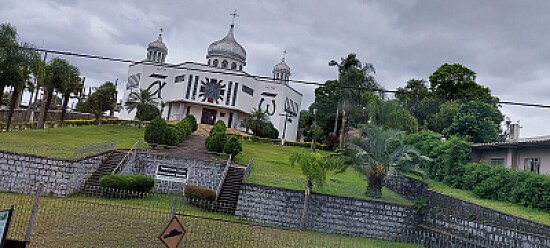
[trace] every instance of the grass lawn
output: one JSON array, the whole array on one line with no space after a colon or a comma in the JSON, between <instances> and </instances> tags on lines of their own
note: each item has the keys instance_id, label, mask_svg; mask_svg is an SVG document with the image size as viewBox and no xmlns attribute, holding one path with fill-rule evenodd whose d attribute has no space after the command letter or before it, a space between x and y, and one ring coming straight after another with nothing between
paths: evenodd
<instances>
[{"instance_id":1,"label":"grass lawn","mask_svg":"<svg viewBox=\"0 0 550 248\"><path fill-rule=\"evenodd\" d=\"M75 151L85 148L86 146L95 145L108 142L114 142L117 149L129 149L137 141L143 141L144 128L140 128L116 125L90 125L90 126L36 129L22 131L4 132L0 132L0 150L38 155L42 156L62 158L75 158Z\"/></svg>"},{"instance_id":2,"label":"grass lawn","mask_svg":"<svg viewBox=\"0 0 550 248\"><path fill-rule=\"evenodd\" d=\"M157 237L168 223L169 217L168 208L163 204L157 204L158 210L147 208L135 207L135 203L124 201L107 200L87 197L68 198L42 197L34 227L31 242L33 247L162 247ZM187 232L179 247L313 247L420 247L416 245L392 242L373 239L306 231L289 230L249 224L233 221L191 216L184 211L185 215L177 215ZM19 240L24 237L33 202L33 196L29 195L6 193L0 193L0 209L7 208L10 204L15 204L15 211L9 231L8 236ZM178 205L178 213L182 212Z\"/></svg>"},{"instance_id":3,"label":"grass lawn","mask_svg":"<svg viewBox=\"0 0 550 248\"><path fill-rule=\"evenodd\" d=\"M522 206L515 204L499 201L487 199L483 199L475 196L473 192L468 190L455 189L444 184L431 179L423 179L417 176L411 175L407 175L424 181L428 184L430 189L443 194L461 199L470 202L505 213L527 219L544 224L550 225L550 212L545 211L540 209L536 209Z\"/></svg>"},{"instance_id":4,"label":"grass lawn","mask_svg":"<svg viewBox=\"0 0 550 248\"><path fill-rule=\"evenodd\" d=\"M285 147L276 145L247 141L243 141L243 152L235 158L237 161L243 164L248 164L250 160L253 160L251 175L247 178L247 182L256 184L280 187L290 189L303 190L306 179L302 174L298 166L292 167L289 161L289 156L294 152L311 151L310 149L298 147ZM367 181L363 179L363 175L352 168L348 168L344 173L336 174L331 172L327 174L327 180L323 187L319 188L314 186L313 191L319 193L388 202L400 204L411 205L412 203L391 190L384 188L382 198L377 198L367 197L364 193L367 186Z\"/></svg>"}]
</instances>

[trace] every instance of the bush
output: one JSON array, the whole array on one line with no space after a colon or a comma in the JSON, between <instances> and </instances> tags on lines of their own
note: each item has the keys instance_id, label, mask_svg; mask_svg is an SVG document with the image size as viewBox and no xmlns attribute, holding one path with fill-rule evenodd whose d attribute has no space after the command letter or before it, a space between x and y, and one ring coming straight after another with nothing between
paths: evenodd
<instances>
[{"instance_id":1,"label":"bush","mask_svg":"<svg viewBox=\"0 0 550 248\"><path fill-rule=\"evenodd\" d=\"M106 188L110 188L120 190L125 190L139 192L148 192L153 188L154 184L154 180L147 176L140 174L132 174L128 175L122 174L112 174L101 177L100 182L100 186Z\"/></svg>"},{"instance_id":2,"label":"bush","mask_svg":"<svg viewBox=\"0 0 550 248\"><path fill-rule=\"evenodd\" d=\"M144 135L144 140L149 143L164 144L166 139L166 135L168 131L168 126L164 120L164 119L159 116L158 116L152 120L149 125L147 125Z\"/></svg>"},{"instance_id":3,"label":"bush","mask_svg":"<svg viewBox=\"0 0 550 248\"><path fill-rule=\"evenodd\" d=\"M227 128L224 122L220 120L216 122L216 123L212 128L209 134L211 135L217 133L226 133Z\"/></svg>"},{"instance_id":4,"label":"bush","mask_svg":"<svg viewBox=\"0 0 550 248\"><path fill-rule=\"evenodd\" d=\"M428 172L431 177L452 187L461 188L460 184L464 173L464 166L470 162L470 147L466 141L456 137L453 137L442 144L437 150L434 159L433 167Z\"/></svg>"},{"instance_id":5,"label":"bush","mask_svg":"<svg viewBox=\"0 0 550 248\"><path fill-rule=\"evenodd\" d=\"M208 188L200 186L192 185L185 185L184 192L185 195L188 199L191 205L208 210L212 210L213 207L217 198L216 192Z\"/></svg>"},{"instance_id":6,"label":"bush","mask_svg":"<svg viewBox=\"0 0 550 248\"><path fill-rule=\"evenodd\" d=\"M205 144L206 148L208 151L220 153L223 152L224 147L227 139L227 134L225 133L220 132L218 133L214 133L210 135L206 138Z\"/></svg>"},{"instance_id":7,"label":"bush","mask_svg":"<svg viewBox=\"0 0 550 248\"><path fill-rule=\"evenodd\" d=\"M178 135L178 143L180 143L184 141L187 136L191 134L192 131L191 128L190 124L186 121L182 120L183 121L178 122L175 126L176 131Z\"/></svg>"},{"instance_id":8,"label":"bush","mask_svg":"<svg viewBox=\"0 0 550 248\"><path fill-rule=\"evenodd\" d=\"M177 130L176 127L169 127L167 130L165 137L165 143L163 144L170 146L177 146L180 142L180 140L183 141L183 135L180 136L180 135Z\"/></svg>"},{"instance_id":9,"label":"bush","mask_svg":"<svg viewBox=\"0 0 550 248\"><path fill-rule=\"evenodd\" d=\"M161 115L161 112L158 107L150 104L141 104L137 106L136 118L141 121L150 121L154 119L156 117Z\"/></svg>"},{"instance_id":10,"label":"bush","mask_svg":"<svg viewBox=\"0 0 550 248\"><path fill-rule=\"evenodd\" d=\"M494 167L481 163L469 163L464 167L465 171L462 181L462 189L468 190L472 190L478 185L493 175Z\"/></svg>"},{"instance_id":11,"label":"bush","mask_svg":"<svg viewBox=\"0 0 550 248\"><path fill-rule=\"evenodd\" d=\"M196 131L198 129L198 125L195 117L194 116L194 115L189 114L181 120L189 123L191 127L192 132L191 133Z\"/></svg>"},{"instance_id":12,"label":"bush","mask_svg":"<svg viewBox=\"0 0 550 248\"><path fill-rule=\"evenodd\" d=\"M242 144L238 138L234 137L229 137L226 142L223 149L223 152L227 154L230 154L232 159L234 160L237 155L241 152L242 152Z\"/></svg>"}]
</instances>

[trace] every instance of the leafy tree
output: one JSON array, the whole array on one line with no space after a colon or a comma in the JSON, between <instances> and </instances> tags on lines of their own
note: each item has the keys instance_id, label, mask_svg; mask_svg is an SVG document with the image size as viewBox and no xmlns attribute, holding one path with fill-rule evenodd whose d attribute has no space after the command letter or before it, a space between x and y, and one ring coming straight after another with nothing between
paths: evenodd
<instances>
[{"instance_id":1,"label":"leafy tree","mask_svg":"<svg viewBox=\"0 0 550 248\"><path fill-rule=\"evenodd\" d=\"M457 116L459 108L460 108L460 103L453 101L446 101L440 105L439 110L436 114L431 116L429 120L428 126L430 130L441 133L444 129L448 127L453 123L453 119Z\"/></svg>"},{"instance_id":2,"label":"leafy tree","mask_svg":"<svg viewBox=\"0 0 550 248\"><path fill-rule=\"evenodd\" d=\"M436 70L429 78L431 91L436 95L448 99L476 99L495 100L491 95L489 89L476 83L476 73L461 64L456 63L452 65L445 63Z\"/></svg>"},{"instance_id":3,"label":"leafy tree","mask_svg":"<svg viewBox=\"0 0 550 248\"><path fill-rule=\"evenodd\" d=\"M264 133L268 120L268 116L267 112L263 111L264 110L254 108L250 116L248 116L243 119L242 126L242 127L246 128L247 133L250 129L254 135L259 136Z\"/></svg>"},{"instance_id":4,"label":"leafy tree","mask_svg":"<svg viewBox=\"0 0 550 248\"><path fill-rule=\"evenodd\" d=\"M300 153L293 153L289 158L290 162L292 166L298 165L304 176L306 176L308 189L311 191L311 188L315 185L319 187L323 186L323 185L326 180L326 173L329 171L341 171L345 170L344 162L340 157L334 156L323 156L319 153L309 153L304 152Z\"/></svg>"},{"instance_id":5,"label":"leafy tree","mask_svg":"<svg viewBox=\"0 0 550 248\"><path fill-rule=\"evenodd\" d=\"M461 179L464 174L464 165L470 162L470 147L466 141L457 137L452 137L436 149L434 159L434 167L430 173L430 177L436 180L441 181L452 187L461 188Z\"/></svg>"},{"instance_id":6,"label":"leafy tree","mask_svg":"<svg viewBox=\"0 0 550 248\"><path fill-rule=\"evenodd\" d=\"M87 100L78 104L81 106L77 106L77 110L83 112L87 112L95 114L96 121L98 124L100 119L104 112L110 110L114 107L116 103L115 94L116 89L114 83L107 81L99 87L97 89Z\"/></svg>"},{"instance_id":7,"label":"leafy tree","mask_svg":"<svg viewBox=\"0 0 550 248\"><path fill-rule=\"evenodd\" d=\"M152 119L157 116L161 116L161 112L157 106L158 103L149 90L145 89L140 89L139 93L135 91L130 93L128 97L128 100L125 105L129 113L136 109L136 119L143 121L148 121Z\"/></svg>"},{"instance_id":8,"label":"leafy tree","mask_svg":"<svg viewBox=\"0 0 550 248\"><path fill-rule=\"evenodd\" d=\"M421 125L425 124L430 116L437 112L439 104L439 100L434 102L435 99L429 88L427 86L427 82L422 79L412 79L406 82L406 86L397 88L397 91L395 95L397 101L415 117Z\"/></svg>"},{"instance_id":9,"label":"leafy tree","mask_svg":"<svg viewBox=\"0 0 550 248\"><path fill-rule=\"evenodd\" d=\"M315 122L311 125L310 132L313 141L315 141L316 142L312 142L312 147L315 152L316 144L314 143L322 141L323 136L323 131L319 125L318 126L317 122Z\"/></svg>"},{"instance_id":10,"label":"leafy tree","mask_svg":"<svg viewBox=\"0 0 550 248\"><path fill-rule=\"evenodd\" d=\"M407 110L400 105L396 101L392 100L388 100L382 99L374 95L370 95L369 103L368 106L369 118L374 124L388 128L393 129L409 132L416 132L418 129L418 122L416 118Z\"/></svg>"},{"instance_id":11,"label":"leafy tree","mask_svg":"<svg viewBox=\"0 0 550 248\"><path fill-rule=\"evenodd\" d=\"M503 119L503 116L499 110L491 104L475 101L463 104L460 108L451 125L443 131L446 136L458 135L464 137L468 137L473 142L478 143L499 141L502 139L500 125Z\"/></svg>"},{"instance_id":12,"label":"leafy tree","mask_svg":"<svg viewBox=\"0 0 550 248\"><path fill-rule=\"evenodd\" d=\"M415 157L426 160L429 158L420 155L419 151L412 146L404 144L404 133L390 129L386 129L373 125L369 125L361 127L364 137L353 139L350 145L351 150L352 166L362 173L367 176L369 182L367 194L378 197L382 195L382 186L383 180L389 170L400 170L404 171L419 170L416 166L410 163L403 162L409 162Z\"/></svg>"}]
</instances>

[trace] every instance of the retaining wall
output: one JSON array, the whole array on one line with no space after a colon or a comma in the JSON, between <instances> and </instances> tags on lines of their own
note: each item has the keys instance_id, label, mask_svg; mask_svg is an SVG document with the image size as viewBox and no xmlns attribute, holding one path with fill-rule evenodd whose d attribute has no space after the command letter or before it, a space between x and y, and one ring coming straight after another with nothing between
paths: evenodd
<instances>
[{"instance_id":1,"label":"retaining wall","mask_svg":"<svg viewBox=\"0 0 550 248\"><path fill-rule=\"evenodd\" d=\"M5 191L21 193L30 193L36 190L38 183L43 183L45 192L61 196L68 195L77 192L86 179L96 170L105 157L105 154L102 154L77 160L72 160L56 159L17 153L4 152L0 152L0 190Z\"/></svg>"},{"instance_id":2,"label":"retaining wall","mask_svg":"<svg viewBox=\"0 0 550 248\"><path fill-rule=\"evenodd\" d=\"M310 198L308 214L305 224L305 229L330 233L344 234L358 236L366 236L399 241L409 241L413 239L407 235L415 230L414 214L411 207L372 201L313 193ZM244 184L241 188L236 213L236 217L260 223L291 228L299 228L304 206L304 192L300 191L250 184Z\"/></svg>"}]
</instances>

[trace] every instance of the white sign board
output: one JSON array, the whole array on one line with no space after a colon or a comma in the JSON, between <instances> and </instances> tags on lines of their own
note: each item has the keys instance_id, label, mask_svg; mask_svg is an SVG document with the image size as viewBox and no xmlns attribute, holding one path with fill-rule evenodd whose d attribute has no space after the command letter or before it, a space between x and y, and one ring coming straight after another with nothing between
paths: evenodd
<instances>
[{"instance_id":1,"label":"white sign board","mask_svg":"<svg viewBox=\"0 0 550 248\"><path fill-rule=\"evenodd\" d=\"M163 165L159 165L157 168L156 177L157 179L170 181L179 182L184 182L187 180L188 174L188 169L186 168L181 168L170 166Z\"/></svg>"}]
</instances>

